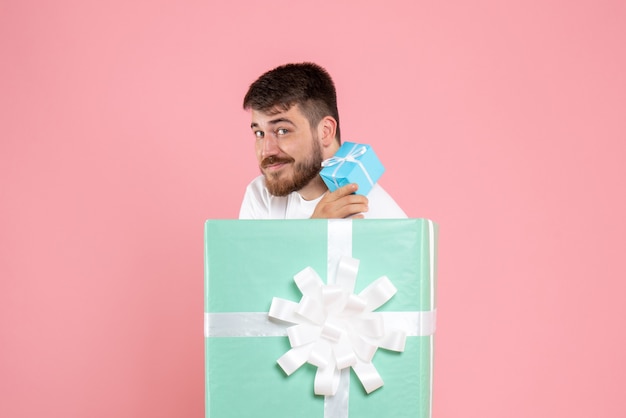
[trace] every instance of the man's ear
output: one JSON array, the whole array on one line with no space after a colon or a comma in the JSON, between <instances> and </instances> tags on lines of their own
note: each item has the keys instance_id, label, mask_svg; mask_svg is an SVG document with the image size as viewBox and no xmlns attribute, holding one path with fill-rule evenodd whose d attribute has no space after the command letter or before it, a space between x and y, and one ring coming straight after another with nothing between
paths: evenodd
<instances>
[{"instance_id":1,"label":"man's ear","mask_svg":"<svg viewBox=\"0 0 626 418\"><path fill-rule=\"evenodd\" d=\"M318 125L318 134L321 141L323 147L328 147L332 145L336 142L336 133L337 123L335 119L331 116L327 116L322 119Z\"/></svg>"}]
</instances>

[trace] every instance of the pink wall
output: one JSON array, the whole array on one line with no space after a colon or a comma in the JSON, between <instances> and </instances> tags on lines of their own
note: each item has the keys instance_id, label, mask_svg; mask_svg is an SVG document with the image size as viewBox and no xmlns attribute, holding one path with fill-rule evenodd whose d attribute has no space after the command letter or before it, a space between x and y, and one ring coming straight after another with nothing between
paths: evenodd
<instances>
[{"instance_id":1,"label":"pink wall","mask_svg":"<svg viewBox=\"0 0 626 418\"><path fill-rule=\"evenodd\" d=\"M626 182L626 3L619 1L371 1L260 2L154 1L4 1L0 8L0 417L199 417L203 416L202 229L205 218L236 218L244 186L257 173L247 115L239 106L248 84L264 70L289 61L313 60L327 67L337 81L344 138L372 144L388 169L381 182L412 217L431 217L441 226L434 414L435 418L626 417L626 302Z\"/></svg>"}]
</instances>

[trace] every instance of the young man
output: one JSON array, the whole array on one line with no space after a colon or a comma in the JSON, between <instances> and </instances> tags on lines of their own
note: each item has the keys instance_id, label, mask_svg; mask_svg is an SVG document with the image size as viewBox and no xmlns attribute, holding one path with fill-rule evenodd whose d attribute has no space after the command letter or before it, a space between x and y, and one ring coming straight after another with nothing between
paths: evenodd
<instances>
[{"instance_id":1,"label":"young man","mask_svg":"<svg viewBox=\"0 0 626 418\"><path fill-rule=\"evenodd\" d=\"M240 211L239 219L365 218L407 218L402 210L380 185L376 184L367 196L353 194L357 189L357 184L349 184L330 193L319 174L322 161L334 155L341 143L335 85L326 70L313 63L283 65L265 73L250 86L243 103L244 109L251 110L251 129L255 138L256 154L262 175L254 179L247 187Z\"/></svg>"}]
</instances>

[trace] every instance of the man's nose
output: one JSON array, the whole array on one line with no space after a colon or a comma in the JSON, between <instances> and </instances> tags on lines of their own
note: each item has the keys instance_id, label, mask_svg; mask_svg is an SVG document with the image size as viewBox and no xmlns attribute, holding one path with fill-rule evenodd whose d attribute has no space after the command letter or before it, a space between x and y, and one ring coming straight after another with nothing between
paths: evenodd
<instances>
[{"instance_id":1,"label":"man's nose","mask_svg":"<svg viewBox=\"0 0 626 418\"><path fill-rule=\"evenodd\" d=\"M262 157L264 157L277 154L279 150L277 138L273 134L265 135L262 141Z\"/></svg>"}]
</instances>

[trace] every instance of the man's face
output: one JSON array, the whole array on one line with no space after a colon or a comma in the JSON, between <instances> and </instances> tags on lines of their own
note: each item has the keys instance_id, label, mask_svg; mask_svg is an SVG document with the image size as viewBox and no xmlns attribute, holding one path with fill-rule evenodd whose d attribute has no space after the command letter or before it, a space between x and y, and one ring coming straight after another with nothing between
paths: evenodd
<instances>
[{"instance_id":1,"label":"man's face","mask_svg":"<svg viewBox=\"0 0 626 418\"><path fill-rule=\"evenodd\" d=\"M269 113L253 110L251 127L256 139L256 152L260 170L265 177L266 185L271 194L277 196L285 196L294 191L300 190L319 174L323 158L321 146L316 131L311 129L308 119L303 115L298 106L294 105L289 110Z\"/></svg>"}]
</instances>

